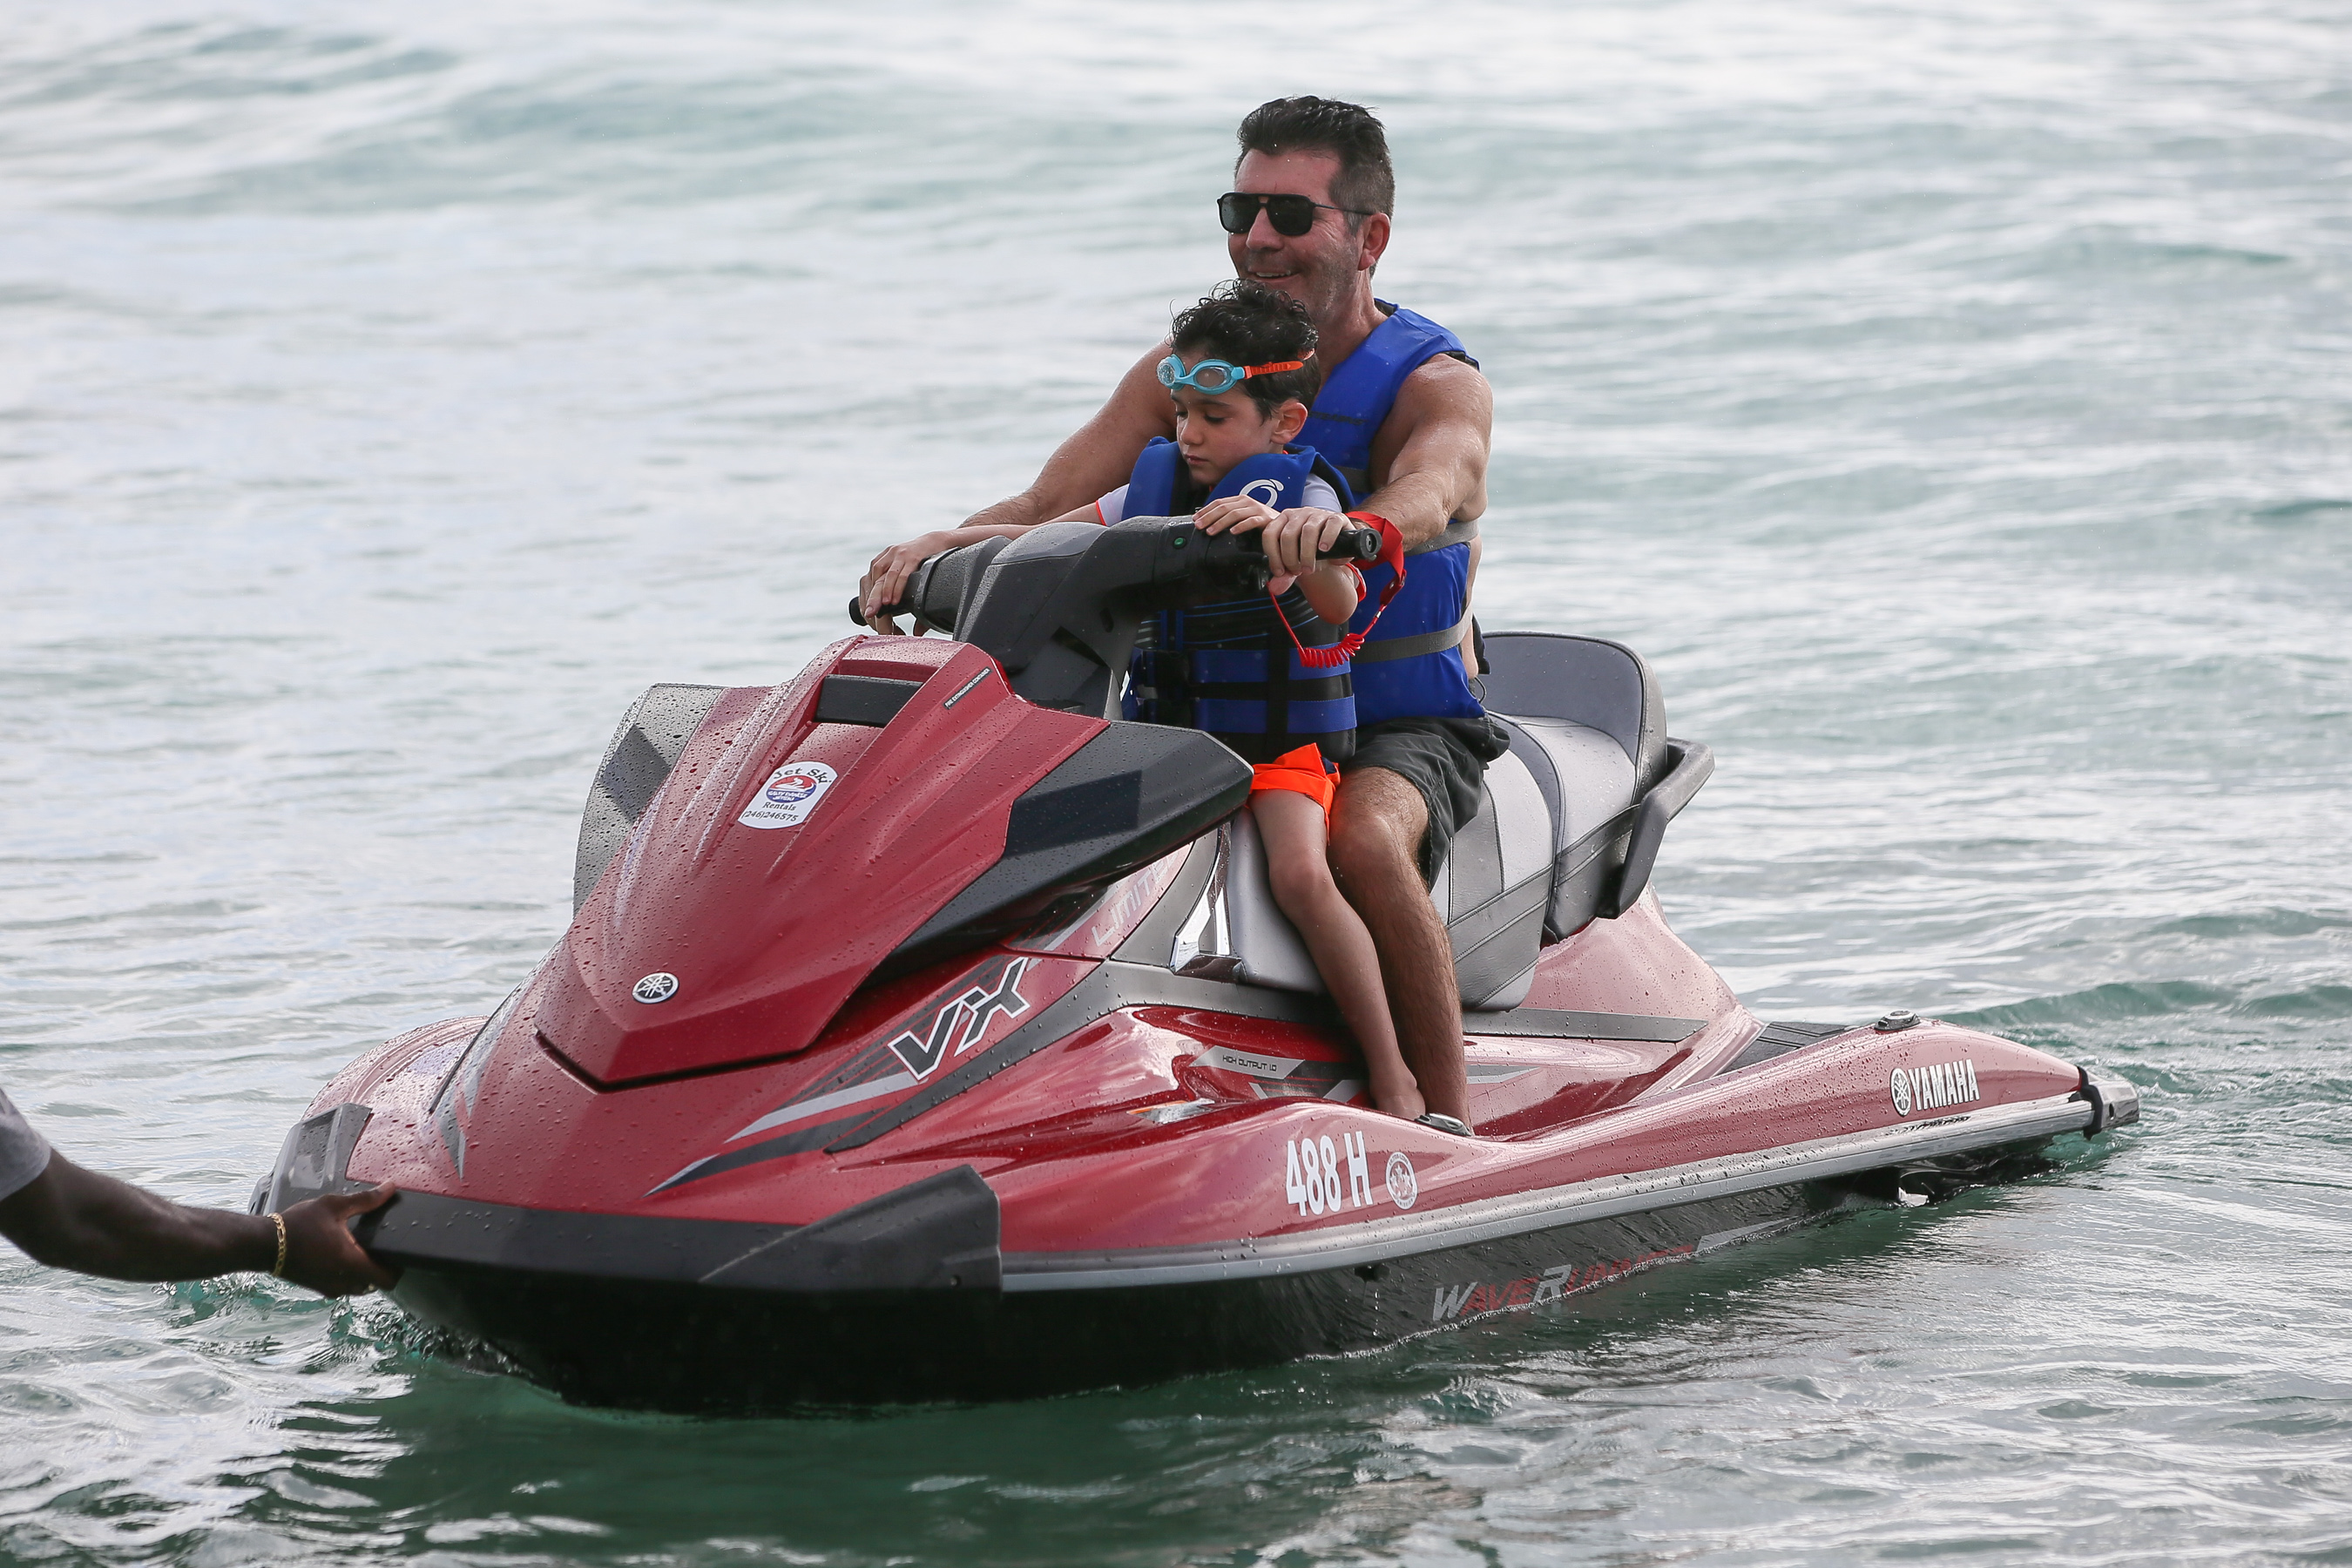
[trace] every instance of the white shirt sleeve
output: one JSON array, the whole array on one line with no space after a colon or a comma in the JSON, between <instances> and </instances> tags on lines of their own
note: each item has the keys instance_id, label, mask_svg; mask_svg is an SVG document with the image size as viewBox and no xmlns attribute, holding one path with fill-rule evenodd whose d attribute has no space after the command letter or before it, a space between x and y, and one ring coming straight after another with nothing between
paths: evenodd
<instances>
[{"instance_id":1,"label":"white shirt sleeve","mask_svg":"<svg viewBox=\"0 0 2352 1568\"><path fill-rule=\"evenodd\" d=\"M1307 507L1314 507L1337 511L1342 510L1337 492L1329 483L1318 476L1310 475L1303 488L1303 504Z\"/></svg>"},{"instance_id":2,"label":"white shirt sleeve","mask_svg":"<svg viewBox=\"0 0 2352 1568\"><path fill-rule=\"evenodd\" d=\"M16 1109L4 1091L0 1093L0 1200L13 1195L42 1174L49 1159L50 1149L46 1141Z\"/></svg>"},{"instance_id":3,"label":"white shirt sleeve","mask_svg":"<svg viewBox=\"0 0 2352 1568\"><path fill-rule=\"evenodd\" d=\"M1126 499L1129 486L1124 484L1101 498L1095 503L1099 521L1106 526L1124 521Z\"/></svg>"}]
</instances>

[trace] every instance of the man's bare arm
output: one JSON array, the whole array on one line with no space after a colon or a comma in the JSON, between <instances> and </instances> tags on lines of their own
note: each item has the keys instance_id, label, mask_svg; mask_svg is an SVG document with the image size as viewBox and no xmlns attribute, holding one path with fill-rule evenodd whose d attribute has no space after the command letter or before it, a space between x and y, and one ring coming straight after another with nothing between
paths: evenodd
<instances>
[{"instance_id":1,"label":"man's bare arm","mask_svg":"<svg viewBox=\"0 0 2352 1568\"><path fill-rule=\"evenodd\" d=\"M1007 525L1024 529L1059 517L1100 497L1127 480L1138 455L1153 437L1175 434L1171 397L1157 380L1157 367L1171 349L1164 340L1126 372L1106 405L1053 453L1029 488L970 517L964 527Z\"/></svg>"},{"instance_id":2,"label":"man's bare arm","mask_svg":"<svg viewBox=\"0 0 2352 1568\"><path fill-rule=\"evenodd\" d=\"M1013 536L1093 501L1127 480L1139 453L1156 436L1173 436L1174 425L1169 396L1157 381L1157 366L1170 350L1165 340L1128 371L1103 407L1054 452L1029 488L974 514L959 529L932 531L887 549L875 557L861 580L860 596L866 621L879 633L895 633L895 622L878 614L882 606L896 603L919 563L947 549L996 536Z\"/></svg>"},{"instance_id":3,"label":"man's bare arm","mask_svg":"<svg viewBox=\"0 0 2352 1568\"><path fill-rule=\"evenodd\" d=\"M1475 368L1449 357L1430 360L1409 375L1373 444L1370 469L1382 482L1357 505L1394 523L1410 549L1435 538L1452 519L1475 520L1486 507L1485 479L1492 425L1492 390ZM1344 520L1317 507L1287 510L1263 530L1269 569L1278 574L1309 571L1318 549L1330 547Z\"/></svg>"},{"instance_id":4,"label":"man's bare arm","mask_svg":"<svg viewBox=\"0 0 2352 1568\"><path fill-rule=\"evenodd\" d=\"M1374 442L1370 465L1382 482L1359 506L1391 520L1412 548L1434 538L1453 518L1474 521L1486 510L1486 473L1491 447L1493 395L1486 378L1467 363L1442 355L1417 368L1400 389L1392 412Z\"/></svg>"},{"instance_id":5,"label":"man's bare arm","mask_svg":"<svg viewBox=\"0 0 2352 1568\"><path fill-rule=\"evenodd\" d=\"M277 1227L266 1217L182 1205L127 1183L83 1169L53 1152L41 1175L0 1203L0 1232L40 1263L116 1279L136 1280L191 1279L237 1270L269 1271L278 1258ZM287 1227L286 1278L327 1295L344 1295L393 1285L397 1277L368 1256L343 1226L350 1215L379 1207L394 1194L388 1184L365 1193L319 1197L289 1206L281 1215Z\"/></svg>"}]
</instances>

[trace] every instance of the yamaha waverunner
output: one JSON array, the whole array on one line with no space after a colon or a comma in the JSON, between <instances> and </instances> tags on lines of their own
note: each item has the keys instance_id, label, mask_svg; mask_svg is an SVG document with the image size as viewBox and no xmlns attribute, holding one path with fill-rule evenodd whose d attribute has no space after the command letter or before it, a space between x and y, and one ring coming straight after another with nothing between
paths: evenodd
<instances>
[{"instance_id":1,"label":"yamaha waverunner","mask_svg":"<svg viewBox=\"0 0 2352 1568\"><path fill-rule=\"evenodd\" d=\"M1119 720L1119 683L1144 616L1265 568L1249 542L1150 520L1049 525L925 562L900 607L951 637L850 636L772 689L656 685L625 714L593 779L579 838L572 923L533 973L490 1014L409 1031L353 1063L320 1092L255 1194L256 1211L391 1180L401 1195L356 1225L408 1312L488 1344L525 1374L579 1402L698 1412L1033 1395L1369 1349L1448 1326L1555 1302L1867 1201L1898 1201L1999 1174L2051 1138L2135 1121L2135 1088L1990 1034L1897 1011L1863 1026L1761 1020L1668 928L1648 883L1666 827L1712 772L1706 746L1667 737L1657 682L1634 652L1595 637L1492 634L1485 697L1511 736L1431 893L1450 931L1467 1034L1472 1138L1381 1114L1303 945L1273 902L1245 801L1252 770L1208 734Z\"/></svg>"}]
</instances>

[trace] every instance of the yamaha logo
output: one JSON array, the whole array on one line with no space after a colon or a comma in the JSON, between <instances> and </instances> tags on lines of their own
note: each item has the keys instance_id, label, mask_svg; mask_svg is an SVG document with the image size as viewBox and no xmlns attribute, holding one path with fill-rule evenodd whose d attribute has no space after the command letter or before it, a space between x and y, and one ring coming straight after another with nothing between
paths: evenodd
<instances>
[{"instance_id":1,"label":"yamaha logo","mask_svg":"<svg viewBox=\"0 0 2352 1568\"><path fill-rule=\"evenodd\" d=\"M677 992L680 983L675 974L665 972L656 972L640 978L633 987L632 994L638 1003L650 1005L667 1001Z\"/></svg>"},{"instance_id":2,"label":"yamaha logo","mask_svg":"<svg viewBox=\"0 0 2352 1568\"><path fill-rule=\"evenodd\" d=\"M1914 1110L1933 1110L1961 1104L1981 1102L1983 1096L1972 1058L1963 1058L1917 1067L1895 1068L1889 1084L1894 1106L1899 1116L1908 1116Z\"/></svg>"},{"instance_id":3,"label":"yamaha logo","mask_svg":"<svg viewBox=\"0 0 2352 1568\"><path fill-rule=\"evenodd\" d=\"M1272 508L1281 500L1282 487L1280 481L1270 478L1263 478L1247 482L1242 486L1239 493L1244 497Z\"/></svg>"}]
</instances>

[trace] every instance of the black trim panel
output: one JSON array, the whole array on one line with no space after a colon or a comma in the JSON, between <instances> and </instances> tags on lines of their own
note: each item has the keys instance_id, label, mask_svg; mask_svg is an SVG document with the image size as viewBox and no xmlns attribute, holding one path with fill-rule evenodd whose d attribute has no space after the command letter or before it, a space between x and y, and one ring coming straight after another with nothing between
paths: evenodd
<instances>
[{"instance_id":1,"label":"black trim panel","mask_svg":"<svg viewBox=\"0 0 2352 1568\"><path fill-rule=\"evenodd\" d=\"M277 1213L296 1203L319 1195L365 1190L367 1184L353 1182L347 1173L350 1158L374 1111L365 1103L346 1101L300 1121L288 1133L271 1174L257 1185L251 1213Z\"/></svg>"},{"instance_id":2,"label":"black trim panel","mask_svg":"<svg viewBox=\"0 0 2352 1568\"><path fill-rule=\"evenodd\" d=\"M541 1210L407 1191L358 1222L353 1234L373 1253L401 1267L457 1268L792 1292L997 1288L1001 1281L1001 1211L993 1192L967 1164L908 1184L806 1226Z\"/></svg>"},{"instance_id":3,"label":"black trim panel","mask_svg":"<svg viewBox=\"0 0 2352 1568\"><path fill-rule=\"evenodd\" d=\"M539 1210L404 1190L382 1209L362 1217L353 1232L362 1244L386 1261L401 1266L449 1265L594 1278L694 1281L789 1235L797 1227L741 1222Z\"/></svg>"},{"instance_id":4,"label":"black trim panel","mask_svg":"<svg viewBox=\"0 0 2352 1568\"><path fill-rule=\"evenodd\" d=\"M899 973L958 950L977 947L1036 917L1042 901L1055 892L1097 885L1141 868L1203 833L1245 804L1252 778L1250 768L1229 750L1202 732L1114 721L1013 802L1003 856L898 946L881 971Z\"/></svg>"},{"instance_id":5,"label":"black trim panel","mask_svg":"<svg viewBox=\"0 0 2352 1568\"><path fill-rule=\"evenodd\" d=\"M1163 963L1172 953L1174 942L1187 918L1199 902L1209 883L1220 852L1218 836L1206 834L1196 839L1171 885L1113 953L1118 960L1148 963Z\"/></svg>"},{"instance_id":6,"label":"black trim panel","mask_svg":"<svg viewBox=\"0 0 2352 1568\"><path fill-rule=\"evenodd\" d=\"M1785 1021L1768 1024L1731 1061L1718 1070L1717 1077L1770 1060L1780 1056L1845 1033L1856 1026L1803 1021Z\"/></svg>"},{"instance_id":7,"label":"black trim panel","mask_svg":"<svg viewBox=\"0 0 2352 1568\"><path fill-rule=\"evenodd\" d=\"M814 717L818 723L844 723L879 728L887 726L921 688L924 682L883 678L835 674L823 679Z\"/></svg>"}]
</instances>

